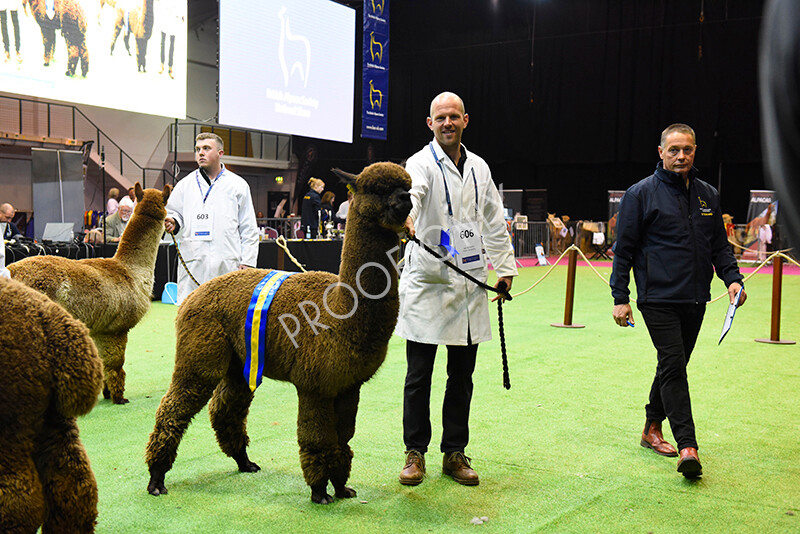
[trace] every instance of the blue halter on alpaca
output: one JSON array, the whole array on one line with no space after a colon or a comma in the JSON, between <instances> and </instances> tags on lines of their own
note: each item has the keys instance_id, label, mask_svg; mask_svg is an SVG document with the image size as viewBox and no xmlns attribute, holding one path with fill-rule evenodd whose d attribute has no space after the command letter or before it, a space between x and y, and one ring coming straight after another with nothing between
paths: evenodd
<instances>
[{"instance_id":1,"label":"blue halter on alpaca","mask_svg":"<svg viewBox=\"0 0 800 534\"><path fill-rule=\"evenodd\" d=\"M267 317L268 311L275 294L285 279L292 274L297 274L283 271L273 270L266 275L254 289L248 309L245 328L246 358L244 364L244 377L253 393L261 383L264 364L264 354L266 343Z\"/></svg>"}]
</instances>

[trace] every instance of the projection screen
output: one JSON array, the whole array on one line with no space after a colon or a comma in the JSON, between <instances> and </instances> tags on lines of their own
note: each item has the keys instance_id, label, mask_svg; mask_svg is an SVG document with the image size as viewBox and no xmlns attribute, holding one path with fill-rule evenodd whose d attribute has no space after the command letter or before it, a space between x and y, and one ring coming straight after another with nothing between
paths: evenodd
<instances>
[{"instance_id":1,"label":"projection screen","mask_svg":"<svg viewBox=\"0 0 800 534\"><path fill-rule=\"evenodd\" d=\"M220 2L219 99L219 123L227 125L346 142L352 142L353 116L355 45L355 10L327 0L240 0L236 2Z\"/></svg>"},{"instance_id":2,"label":"projection screen","mask_svg":"<svg viewBox=\"0 0 800 534\"><path fill-rule=\"evenodd\" d=\"M4 32L8 37L9 53L0 57L0 91L62 101L184 119L186 112L187 0L28 0L26 8L20 0L12 2L0 2L6 11Z\"/></svg>"}]
</instances>

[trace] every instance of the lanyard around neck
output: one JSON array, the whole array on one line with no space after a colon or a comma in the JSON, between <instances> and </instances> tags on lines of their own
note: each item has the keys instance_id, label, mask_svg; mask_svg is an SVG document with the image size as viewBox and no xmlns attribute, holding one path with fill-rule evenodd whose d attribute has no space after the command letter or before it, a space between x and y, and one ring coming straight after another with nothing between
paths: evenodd
<instances>
[{"instance_id":1,"label":"lanyard around neck","mask_svg":"<svg viewBox=\"0 0 800 534\"><path fill-rule=\"evenodd\" d=\"M448 207L448 213L451 218L453 217L453 213L451 199L446 179L445 167L439 159L433 146L433 141L430 141L429 147L436 163L439 167L442 173L443 181L445 192L446 200ZM470 168L475 190L475 212L478 213L478 191L477 182L473 167Z\"/></svg>"},{"instance_id":2,"label":"lanyard around neck","mask_svg":"<svg viewBox=\"0 0 800 534\"><path fill-rule=\"evenodd\" d=\"M203 203L204 205L208 197L212 188L217 182L219 178L224 172L225 168L223 167L213 181L209 185L208 189L203 197ZM200 174L199 169L196 173L196 182L200 191L201 195L203 195L202 187L199 180L198 174Z\"/></svg>"}]
</instances>

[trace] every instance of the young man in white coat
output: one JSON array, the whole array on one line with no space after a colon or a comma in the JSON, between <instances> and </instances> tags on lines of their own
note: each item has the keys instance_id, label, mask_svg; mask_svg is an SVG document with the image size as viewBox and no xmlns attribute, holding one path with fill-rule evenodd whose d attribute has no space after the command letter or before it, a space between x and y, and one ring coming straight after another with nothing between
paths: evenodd
<instances>
[{"instance_id":1,"label":"young man in white coat","mask_svg":"<svg viewBox=\"0 0 800 534\"><path fill-rule=\"evenodd\" d=\"M405 252L405 266L400 281L400 310L396 333L407 340L407 373L404 390L404 411L403 420L406 461L398 480L405 485L418 485L425 476L425 455L431 438L430 407L431 379L437 345L447 345L447 381L442 410L443 429L440 450L444 453L443 472L460 484L477 485L480 479L464 453L469 439L469 412L473 388L472 377L479 343L491 339L486 291L449 268L415 243L410 241ZM405 225L409 233L430 246L447 243L456 250L455 261L476 278L485 281L488 276L486 256L490 259L498 277L510 289L513 277L517 275L513 250L506 230L502 202L486 162L461 144L461 135L469 120L461 98L446 91L432 100L427 124L435 136L431 142L407 160L406 169L412 178L412 209ZM439 253L447 253L448 247L438 246Z\"/></svg>"},{"instance_id":2,"label":"young man in white coat","mask_svg":"<svg viewBox=\"0 0 800 534\"><path fill-rule=\"evenodd\" d=\"M197 281L201 284L217 276L256 265L258 253L258 230L249 186L245 180L225 168L220 159L223 153L223 141L216 134L204 132L196 136L195 157L199 168L179 181L170 196L166 209L165 230L170 233L181 231L180 251L188 269ZM181 264L178 268L178 284L177 303L179 304L197 287Z\"/></svg>"}]
</instances>

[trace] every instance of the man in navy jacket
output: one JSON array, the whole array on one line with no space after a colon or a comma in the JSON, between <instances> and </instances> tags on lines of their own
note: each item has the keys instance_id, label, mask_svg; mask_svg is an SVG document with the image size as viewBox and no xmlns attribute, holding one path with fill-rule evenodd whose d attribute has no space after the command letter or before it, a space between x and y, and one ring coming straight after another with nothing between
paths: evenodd
<instances>
[{"instance_id":1,"label":"man in navy jacket","mask_svg":"<svg viewBox=\"0 0 800 534\"><path fill-rule=\"evenodd\" d=\"M616 323L623 327L634 324L628 289L631 267L634 273L637 291L637 303L657 352L658 364L646 408L646 421L640 444L664 456L678 456L676 449L662 437L662 420L668 419L680 453L677 469L687 478L698 478L702 473L692 416L686 368L701 326L706 304L710 299L710 285L715 271L727 287L731 303L741 289L739 306L746 300L741 275L727 239L717 190L699 178L693 164L696 148L696 137L693 129L684 124L674 124L663 130L658 150L661 160L654 174L635 184L627 190L620 204L612 274L610 283L614 300L613 316Z\"/></svg>"}]
</instances>

